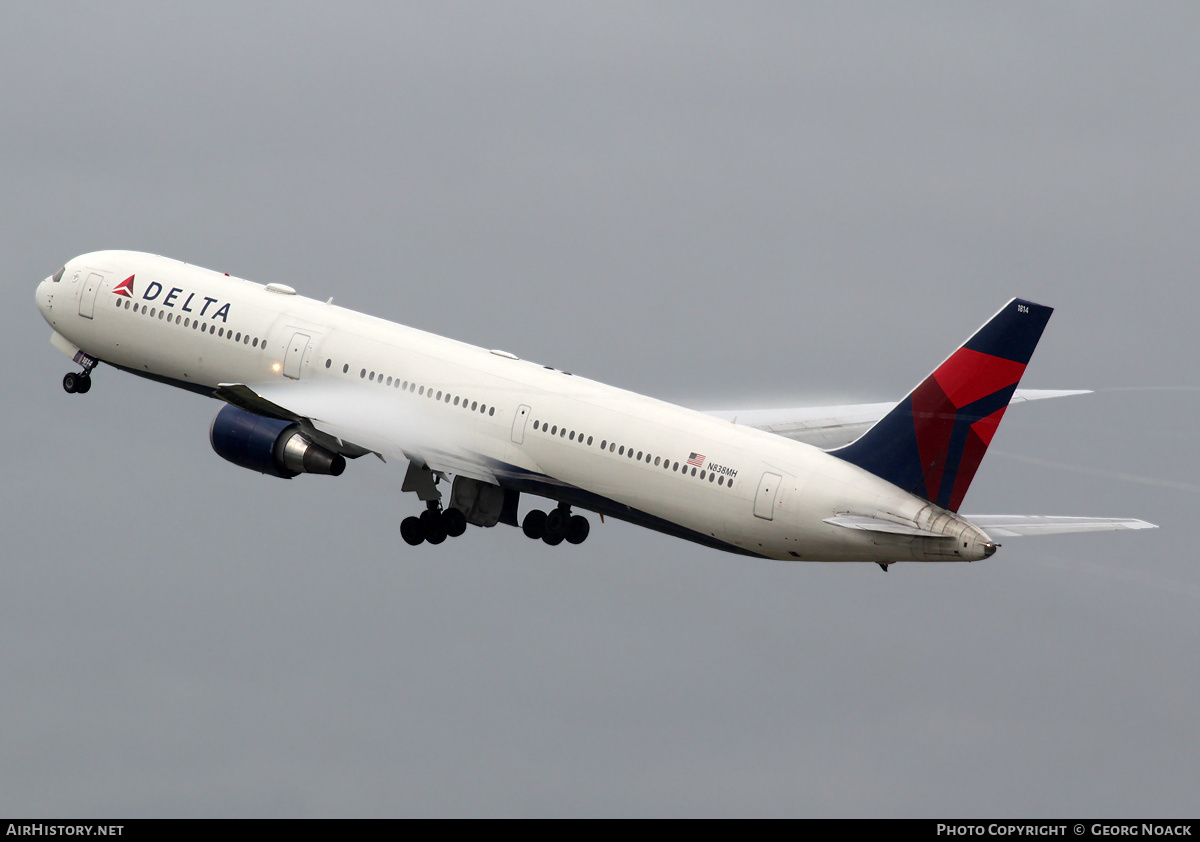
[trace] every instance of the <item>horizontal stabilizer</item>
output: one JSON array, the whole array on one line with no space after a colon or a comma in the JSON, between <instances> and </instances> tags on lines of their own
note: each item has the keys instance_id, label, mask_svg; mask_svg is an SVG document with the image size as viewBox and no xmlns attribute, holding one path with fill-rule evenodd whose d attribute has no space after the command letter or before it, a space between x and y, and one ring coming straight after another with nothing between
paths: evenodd
<instances>
[{"instance_id":1,"label":"horizontal stabilizer","mask_svg":"<svg viewBox=\"0 0 1200 842\"><path fill-rule=\"evenodd\" d=\"M921 529L912 525L908 525L870 516L860 515L839 515L824 519L824 523L850 529L927 538L952 538L952 535Z\"/></svg>"},{"instance_id":2,"label":"horizontal stabilizer","mask_svg":"<svg viewBox=\"0 0 1200 842\"><path fill-rule=\"evenodd\" d=\"M964 515L963 517L986 532L991 538L1011 537L1096 531L1129 530L1157 528L1155 524L1132 518L1099 518L1043 516L995 515Z\"/></svg>"},{"instance_id":3,"label":"horizontal stabilizer","mask_svg":"<svg viewBox=\"0 0 1200 842\"><path fill-rule=\"evenodd\" d=\"M838 448L853 442L896 407L895 402L765 409L749 409L706 411L709 415L744 426L750 427L825 449ZM1091 390L1016 389L1009 405L1053 398L1089 394Z\"/></svg>"}]
</instances>

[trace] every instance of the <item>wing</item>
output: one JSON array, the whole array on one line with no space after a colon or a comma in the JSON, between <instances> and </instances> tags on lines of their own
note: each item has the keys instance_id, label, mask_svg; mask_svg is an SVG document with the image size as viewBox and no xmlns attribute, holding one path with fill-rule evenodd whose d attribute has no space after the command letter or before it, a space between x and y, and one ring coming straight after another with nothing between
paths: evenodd
<instances>
[{"instance_id":1,"label":"wing","mask_svg":"<svg viewBox=\"0 0 1200 842\"><path fill-rule=\"evenodd\" d=\"M364 400L360 392L337 383L304 383L285 379L267 384L220 384L214 396L254 413L299 422L310 437L332 450L352 458L372 451L381 457L402 459L437 472L461 475L497 485L499 477L495 467L461 440L419 416L406 416L386 402Z\"/></svg>"},{"instance_id":2,"label":"wing","mask_svg":"<svg viewBox=\"0 0 1200 842\"><path fill-rule=\"evenodd\" d=\"M1144 520L1129 518L1103 518L1005 515L963 515L967 520L984 530L991 538L1029 536L1062 533L1071 533L1097 531L1148 529L1158 527Z\"/></svg>"},{"instance_id":3,"label":"wing","mask_svg":"<svg viewBox=\"0 0 1200 842\"><path fill-rule=\"evenodd\" d=\"M850 405L790 408L710 411L705 414L776 434L825 449L833 449L853 442L895 407L894 402ZM1030 401L1091 393L1090 390L1047 390L1017 389L1009 405Z\"/></svg>"}]
</instances>

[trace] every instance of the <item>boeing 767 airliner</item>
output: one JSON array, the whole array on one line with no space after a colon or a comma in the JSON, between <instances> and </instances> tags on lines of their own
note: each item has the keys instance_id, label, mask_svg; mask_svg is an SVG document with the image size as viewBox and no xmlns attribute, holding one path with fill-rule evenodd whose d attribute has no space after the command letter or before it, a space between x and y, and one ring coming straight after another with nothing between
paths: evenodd
<instances>
[{"instance_id":1,"label":"boeing 767 airliner","mask_svg":"<svg viewBox=\"0 0 1200 842\"><path fill-rule=\"evenodd\" d=\"M589 534L589 522L578 510L607 515L718 549L770 559L868 562L980 560L995 553L997 537L1153 526L1138 519L959 515L964 496L1009 403L1075 393L1017 390L1052 308L1013 298L899 403L704 414L520 359L508 352L479 348L299 295L283 283L258 284L155 255L108 250L78 256L37 287L37 304L52 329L51 342L81 367L62 378L67 393L86 393L99 363L216 398L224 404L210 425L213 450L235 465L289 479L303 473L340 476L349 460L371 453L408 464L401 490L415 492L425 510L402 521L400 532L408 544L438 544L472 526L509 524L548 544L581 543ZM518 515L521 494L548 499L556 505Z\"/></svg>"}]
</instances>

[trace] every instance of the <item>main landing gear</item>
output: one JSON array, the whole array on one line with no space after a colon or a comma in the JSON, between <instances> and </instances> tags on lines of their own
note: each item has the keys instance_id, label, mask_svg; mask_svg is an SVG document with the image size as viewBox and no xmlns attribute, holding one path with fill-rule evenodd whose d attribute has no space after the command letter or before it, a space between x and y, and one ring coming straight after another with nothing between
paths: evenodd
<instances>
[{"instance_id":1,"label":"main landing gear","mask_svg":"<svg viewBox=\"0 0 1200 842\"><path fill-rule=\"evenodd\" d=\"M402 537L408 544L415 546L425 541L435 545L444 542L447 537L459 537L466 531L467 522L464 513L454 508L443 510L438 500L431 500L427 502L428 509L419 516L410 516L402 521L400 529Z\"/></svg>"},{"instance_id":2,"label":"main landing gear","mask_svg":"<svg viewBox=\"0 0 1200 842\"><path fill-rule=\"evenodd\" d=\"M569 504L562 503L549 513L538 510L529 511L522 522L522 529L525 535L534 540L540 539L550 546L558 545L564 540L572 544L581 544L587 537L591 527L587 519L578 515L571 515Z\"/></svg>"},{"instance_id":3,"label":"main landing gear","mask_svg":"<svg viewBox=\"0 0 1200 842\"><path fill-rule=\"evenodd\" d=\"M400 530L403 540L410 545L416 546L426 542L436 545L442 543L449 537L457 537L465 533L468 522L466 512L454 507L443 509L439 499L426 500L427 509L418 516L406 517L401 523ZM553 546L565 541L572 544L580 544L586 539L590 531L589 521L584 517L572 514L568 504L561 504L548 513L538 510L528 512L521 525L526 536ZM515 504L511 518L502 521L516 526Z\"/></svg>"}]
</instances>

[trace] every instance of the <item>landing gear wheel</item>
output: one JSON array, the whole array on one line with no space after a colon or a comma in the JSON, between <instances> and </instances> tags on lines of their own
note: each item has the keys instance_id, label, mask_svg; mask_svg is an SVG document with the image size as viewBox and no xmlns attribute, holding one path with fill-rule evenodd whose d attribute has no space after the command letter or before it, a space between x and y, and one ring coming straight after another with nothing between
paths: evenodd
<instances>
[{"instance_id":1,"label":"landing gear wheel","mask_svg":"<svg viewBox=\"0 0 1200 842\"><path fill-rule=\"evenodd\" d=\"M587 519L578 515L574 515L568 520L565 538L569 543L577 545L582 543L587 538L590 531L590 525Z\"/></svg>"},{"instance_id":2,"label":"landing gear wheel","mask_svg":"<svg viewBox=\"0 0 1200 842\"><path fill-rule=\"evenodd\" d=\"M540 510L531 510L525 517L522 524L522 530L526 537L535 540L541 539L545 535L546 529L546 521L547 517L546 513Z\"/></svg>"},{"instance_id":3,"label":"landing gear wheel","mask_svg":"<svg viewBox=\"0 0 1200 842\"><path fill-rule=\"evenodd\" d=\"M401 524L400 530L402 537L409 545L416 546L422 543L425 539L424 529L419 517L411 516L404 519Z\"/></svg>"},{"instance_id":4,"label":"landing gear wheel","mask_svg":"<svg viewBox=\"0 0 1200 842\"><path fill-rule=\"evenodd\" d=\"M79 385L83 375L73 372L69 372L63 376L62 384L65 391L71 395L79 391Z\"/></svg>"},{"instance_id":5,"label":"landing gear wheel","mask_svg":"<svg viewBox=\"0 0 1200 842\"><path fill-rule=\"evenodd\" d=\"M442 520L442 513L434 509L428 509L420 515L419 520L426 540L432 544L440 544L446 539L447 533Z\"/></svg>"},{"instance_id":6,"label":"landing gear wheel","mask_svg":"<svg viewBox=\"0 0 1200 842\"><path fill-rule=\"evenodd\" d=\"M425 535L425 539L431 544L438 545L445 541L447 537L447 533L439 522L433 530L428 530Z\"/></svg>"},{"instance_id":7,"label":"landing gear wheel","mask_svg":"<svg viewBox=\"0 0 1200 842\"><path fill-rule=\"evenodd\" d=\"M559 539L553 542L559 544L566 534L569 518L569 514L561 508L556 508L547 515L545 527L545 540L549 543L549 538L552 537Z\"/></svg>"},{"instance_id":8,"label":"landing gear wheel","mask_svg":"<svg viewBox=\"0 0 1200 842\"><path fill-rule=\"evenodd\" d=\"M555 546L561 543L564 539L561 534L553 534L547 531L542 540L548 545Z\"/></svg>"},{"instance_id":9,"label":"landing gear wheel","mask_svg":"<svg viewBox=\"0 0 1200 842\"><path fill-rule=\"evenodd\" d=\"M448 537L459 537L466 531L467 521L464 513L458 509L450 508L443 512L441 518L441 523Z\"/></svg>"},{"instance_id":10,"label":"landing gear wheel","mask_svg":"<svg viewBox=\"0 0 1200 842\"><path fill-rule=\"evenodd\" d=\"M80 377L77 383L76 387L77 393L84 394L90 391L91 385L90 375L84 372Z\"/></svg>"}]
</instances>

